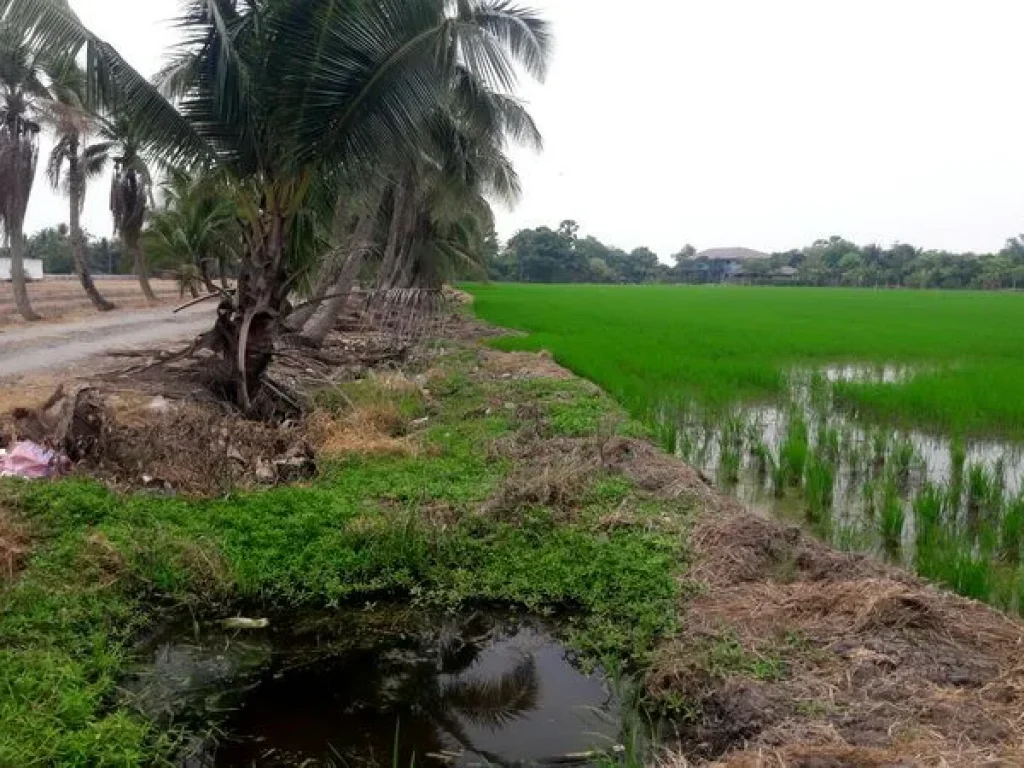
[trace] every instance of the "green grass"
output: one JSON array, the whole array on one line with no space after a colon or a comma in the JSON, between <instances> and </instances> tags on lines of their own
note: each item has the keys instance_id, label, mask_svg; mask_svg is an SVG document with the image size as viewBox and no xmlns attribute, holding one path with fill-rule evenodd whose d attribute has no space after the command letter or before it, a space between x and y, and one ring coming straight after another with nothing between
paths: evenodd
<instances>
[{"instance_id":1,"label":"green grass","mask_svg":"<svg viewBox=\"0 0 1024 768\"><path fill-rule=\"evenodd\" d=\"M239 611L282 610L393 600L448 607L470 604L510 604L562 616L571 643L588 658L628 670L644 663L659 638L674 631L680 572L686 565L681 534L643 525L607 531L597 521L621 506L634 489L623 477L598 473L581 495L579 516L569 522L540 506L510 525L479 513L481 505L513 470L512 462L487 447L516 428L506 411L488 414L487 402L540 404L555 416L573 414L556 431L587 432L595 423L621 416L609 398L580 392L566 384L549 387L532 382L478 383L457 367L432 389L439 402L420 456L384 458L355 457L326 466L311 484L204 500L116 494L94 482L75 480L38 484L0 482L0 502L32 528L34 550L27 568L15 581L0 584L0 766L157 764L172 756L181 734L117 704L117 684L130 662L133 642L146 629L185 609L197 617L216 618ZM451 511L451 521L433 525L422 510L440 506ZM376 400L381 394L346 385L345 397ZM417 415L420 407L397 392L398 409Z\"/></svg>"},{"instance_id":2,"label":"green grass","mask_svg":"<svg viewBox=\"0 0 1024 768\"><path fill-rule=\"evenodd\" d=\"M893 423L920 425L952 433L1024 435L1024 400L1018 397L1019 384L1024 378L1024 298L1013 294L727 287L472 285L477 313L485 320L529 332L528 336L502 339L499 346L510 349L549 349L558 361L601 385L637 416L651 416L661 409L695 401L706 407L723 408L738 401L776 398L785 391L788 370L843 362L892 363L922 366L922 372L899 384L846 383L835 387L839 401L863 414Z\"/></svg>"}]
</instances>

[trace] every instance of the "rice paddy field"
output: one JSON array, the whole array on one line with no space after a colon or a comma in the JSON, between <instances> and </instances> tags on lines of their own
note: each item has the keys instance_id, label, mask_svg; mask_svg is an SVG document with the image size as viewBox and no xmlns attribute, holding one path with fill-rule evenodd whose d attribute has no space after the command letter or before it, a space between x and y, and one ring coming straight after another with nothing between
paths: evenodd
<instances>
[{"instance_id":1,"label":"rice paddy field","mask_svg":"<svg viewBox=\"0 0 1024 768\"><path fill-rule=\"evenodd\" d=\"M504 349L549 350L558 362L601 385L654 431L665 446L687 459L748 504L801 522L842 548L874 551L960 592L1018 612L1024 604L1024 571L1021 567L1024 500L1024 297L1013 294L742 287L472 285L477 315L490 322L525 333L497 341Z\"/></svg>"}]
</instances>

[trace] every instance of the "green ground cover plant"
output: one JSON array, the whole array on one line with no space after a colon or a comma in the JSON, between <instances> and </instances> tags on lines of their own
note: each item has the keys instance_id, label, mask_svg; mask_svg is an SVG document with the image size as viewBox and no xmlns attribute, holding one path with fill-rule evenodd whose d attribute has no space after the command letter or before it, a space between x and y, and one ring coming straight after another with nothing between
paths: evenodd
<instances>
[{"instance_id":1,"label":"green ground cover plant","mask_svg":"<svg viewBox=\"0 0 1024 768\"><path fill-rule=\"evenodd\" d=\"M482 381L469 377L470 359L456 354L440 364L451 369L437 379L421 451L407 456L353 456L323 463L317 477L303 485L203 499L116 493L91 480L71 479L53 483L0 482L0 506L29 530L32 552L23 571L0 584L0 765L154 765L171 758L185 735L119 704L117 691L139 634L184 613L198 619L384 601L413 602L444 609L476 604L512 605L560 617L570 642L586 657L624 671L643 664L659 639L674 631L680 572L686 566L682 535L645 526L605 530L598 521L619 508L635 489L627 478L598 472L581 491L575 516L569 521L540 504L507 521L480 513L481 505L514 468L515 461L487 448L514 433L514 407L541 404L551 415L552 434L586 432L603 419L622 418L617 405L582 382ZM366 381L321 399L335 408L360 397L374 407L392 397L397 410L418 417L422 410L404 391L374 391ZM430 510L443 509L444 525L431 523ZM490 402L513 405L492 410Z\"/></svg>"}]
</instances>

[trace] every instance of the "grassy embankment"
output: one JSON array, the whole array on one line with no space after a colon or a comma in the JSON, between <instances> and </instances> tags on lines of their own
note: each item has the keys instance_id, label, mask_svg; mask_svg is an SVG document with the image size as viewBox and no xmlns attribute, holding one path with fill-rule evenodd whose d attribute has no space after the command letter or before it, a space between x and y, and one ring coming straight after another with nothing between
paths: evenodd
<instances>
[{"instance_id":1,"label":"grassy embankment","mask_svg":"<svg viewBox=\"0 0 1024 768\"><path fill-rule=\"evenodd\" d=\"M429 416L428 424L401 441L410 447L396 455L352 455L322 460L319 476L306 485L199 500L142 494L118 495L89 480L0 484L0 516L5 534L30 550L21 570L0 577L0 765L153 765L172 755L182 735L162 724L147 722L118 698L117 685L131 659L132 644L142 631L186 610L206 620L245 612L393 600L448 607L478 603L512 604L565 615L569 642L591 657L626 667L644 665L658 638L673 632L680 572L683 568L682 527L665 530L663 524L605 526L601 520L629 505L640 518L685 520L686 509L673 502L640 502L628 478L599 471L553 503L501 494L521 459L500 450L501 441L515 440L518 407L528 407L546 436L594 434L612 421L628 424L618 407L580 380L513 379L475 374L475 352L460 352L436 361L426 397L415 387L399 391L363 381L323 395L324 408L337 412L361 403L388 410L387 421L397 433L408 430L414 417ZM495 496L506 500L497 506L484 503Z\"/></svg>"},{"instance_id":2,"label":"grassy embankment","mask_svg":"<svg viewBox=\"0 0 1024 768\"><path fill-rule=\"evenodd\" d=\"M1024 297L1010 294L789 288L489 285L472 287L479 316L488 321L529 332L529 337L503 339L504 349L549 349L566 366L601 385L637 415L695 400L704 406L719 407L745 400L776 397L784 391L789 369L845 362L918 365L929 369L900 384L847 383L837 388L837 395L869 416L956 433L1024 436L1024 399L1018 397L1024 371Z\"/></svg>"}]
</instances>

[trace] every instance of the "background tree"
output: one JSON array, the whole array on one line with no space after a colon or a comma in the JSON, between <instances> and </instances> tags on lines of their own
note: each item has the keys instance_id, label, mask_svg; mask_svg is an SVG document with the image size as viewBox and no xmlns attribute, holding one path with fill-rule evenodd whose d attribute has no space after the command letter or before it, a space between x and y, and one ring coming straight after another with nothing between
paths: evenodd
<instances>
[{"instance_id":1,"label":"background tree","mask_svg":"<svg viewBox=\"0 0 1024 768\"><path fill-rule=\"evenodd\" d=\"M115 236L120 236L125 254L131 261L145 298L152 303L157 300L149 281L148 265L140 242L148 205L152 194L152 177L147 163L142 154L144 144L140 127L122 114L103 127L103 138L115 154L113 158L114 168L110 193L110 206Z\"/></svg>"},{"instance_id":2,"label":"background tree","mask_svg":"<svg viewBox=\"0 0 1024 768\"><path fill-rule=\"evenodd\" d=\"M148 264L194 277L202 283L210 293L219 292L211 276L215 270L219 273L222 291L226 289L226 275L229 263L235 258L240 247L241 234L237 222L237 210L229 191L215 179L201 175L192 176L175 170L164 186L164 204L161 209L153 212L140 241Z\"/></svg>"},{"instance_id":3,"label":"background tree","mask_svg":"<svg viewBox=\"0 0 1024 768\"><path fill-rule=\"evenodd\" d=\"M69 201L69 224L74 268L85 292L96 309L100 311L110 311L116 306L102 297L92 278L87 259L87 242L81 223L88 181L100 175L107 167L112 141L88 142L94 121L84 106L85 86L85 75L74 62L64 61L59 64L52 76L54 98L46 105L44 121L54 130L55 142L47 166L47 175L53 190L65 192Z\"/></svg>"},{"instance_id":4,"label":"background tree","mask_svg":"<svg viewBox=\"0 0 1024 768\"><path fill-rule=\"evenodd\" d=\"M206 343L221 352L237 384L237 401L250 411L279 335L286 330L292 290L303 277L314 274L326 246L323 234L337 199L337 188L327 188L339 168L374 168L403 156L414 162L439 104L445 102L459 70L472 71L478 81L505 92L515 87L519 70L540 77L545 71L549 48L547 27L536 14L501 0L384 0L340 6L332 0L278 0L272 3L196 0L186 3L181 25L186 40L160 78L174 105L141 78L110 47L85 28L62 0L0 0L0 11L53 50L82 52L109 107L136 125L143 149L160 150L167 165L191 161L231 176L243 234L236 292L220 308L217 323ZM125 151L116 166L113 208L127 248L137 247L130 234L141 229L147 181Z\"/></svg>"},{"instance_id":5,"label":"background tree","mask_svg":"<svg viewBox=\"0 0 1024 768\"><path fill-rule=\"evenodd\" d=\"M23 227L38 162L40 125L33 117L38 103L50 97L43 81L44 73L39 49L28 41L32 39L12 24L0 21L0 221L9 250L13 291L17 310L25 320L37 320L41 317L33 311L28 294L24 266L25 241Z\"/></svg>"}]
</instances>

